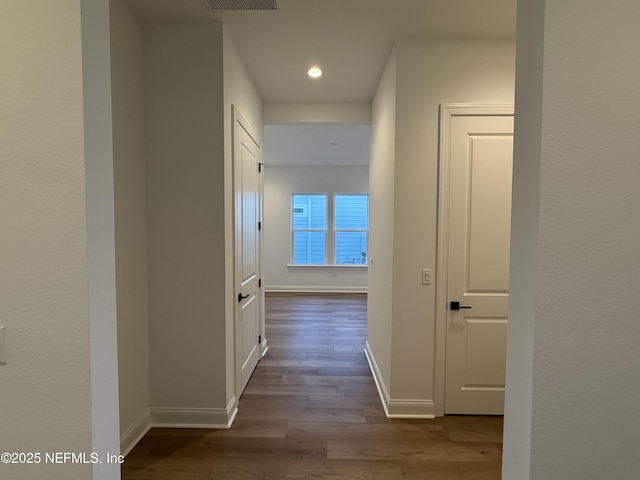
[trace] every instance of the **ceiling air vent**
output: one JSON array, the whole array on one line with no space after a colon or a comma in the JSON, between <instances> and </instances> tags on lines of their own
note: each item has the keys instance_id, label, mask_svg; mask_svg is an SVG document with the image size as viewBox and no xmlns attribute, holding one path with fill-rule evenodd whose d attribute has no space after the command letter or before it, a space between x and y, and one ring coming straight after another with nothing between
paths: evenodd
<instances>
[{"instance_id":1,"label":"ceiling air vent","mask_svg":"<svg viewBox=\"0 0 640 480\"><path fill-rule=\"evenodd\" d=\"M208 9L217 11L220 10L277 10L278 8L275 0L203 0Z\"/></svg>"}]
</instances>

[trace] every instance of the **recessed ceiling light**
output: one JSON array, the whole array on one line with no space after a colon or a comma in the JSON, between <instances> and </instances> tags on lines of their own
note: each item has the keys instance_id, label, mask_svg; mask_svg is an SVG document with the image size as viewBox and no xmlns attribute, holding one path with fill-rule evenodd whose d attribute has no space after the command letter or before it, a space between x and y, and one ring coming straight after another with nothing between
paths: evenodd
<instances>
[{"instance_id":1,"label":"recessed ceiling light","mask_svg":"<svg viewBox=\"0 0 640 480\"><path fill-rule=\"evenodd\" d=\"M317 78L321 76L323 72L322 71L319 67L315 67L315 66L309 69L307 73L310 77L315 78Z\"/></svg>"}]
</instances>

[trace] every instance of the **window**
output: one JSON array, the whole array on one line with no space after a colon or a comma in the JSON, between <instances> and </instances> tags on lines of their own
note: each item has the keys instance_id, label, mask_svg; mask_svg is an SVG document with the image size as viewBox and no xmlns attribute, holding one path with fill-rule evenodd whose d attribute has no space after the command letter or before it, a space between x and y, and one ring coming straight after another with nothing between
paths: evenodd
<instances>
[{"instance_id":1,"label":"window","mask_svg":"<svg viewBox=\"0 0 640 480\"><path fill-rule=\"evenodd\" d=\"M368 210L368 196L360 194L354 194L350 195L335 195L334 200L335 264L367 264L367 252Z\"/></svg>"},{"instance_id":2,"label":"window","mask_svg":"<svg viewBox=\"0 0 640 480\"><path fill-rule=\"evenodd\" d=\"M291 225L292 265L332 265L336 264L367 265L368 203L368 194L336 194L332 196L324 194L309 194L293 193L291 204Z\"/></svg>"},{"instance_id":3,"label":"window","mask_svg":"<svg viewBox=\"0 0 640 480\"><path fill-rule=\"evenodd\" d=\"M293 264L325 264L327 217L327 195L315 195L293 194L292 199L292 230Z\"/></svg>"}]
</instances>

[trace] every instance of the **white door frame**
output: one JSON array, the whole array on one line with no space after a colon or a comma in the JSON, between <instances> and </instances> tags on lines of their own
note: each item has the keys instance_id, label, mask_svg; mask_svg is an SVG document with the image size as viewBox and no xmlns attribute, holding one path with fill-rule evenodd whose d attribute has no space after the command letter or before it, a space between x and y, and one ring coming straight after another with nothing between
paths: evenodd
<instances>
[{"instance_id":1,"label":"white door frame","mask_svg":"<svg viewBox=\"0 0 640 480\"><path fill-rule=\"evenodd\" d=\"M444 416L445 410L446 339L448 308L447 304L448 296L447 287L448 283L449 233L449 214L451 139L452 119L457 116L514 116L514 106L506 104L451 104L441 104L440 109L439 175L438 184L439 188L438 209L438 238L436 276L435 362L434 403L436 416Z\"/></svg>"},{"instance_id":2,"label":"white door frame","mask_svg":"<svg viewBox=\"0 0 640 480\"><path fill-rule=\"evenodd\" d=\"M237 185L236 181L238 154L238 124L246 131L260 149L260 157L258 161L262 168L262 147L256 134L248 122L235 105L232 105L232 168L233 176L232 180L233 186L233 220L234 224L233 233L233 282L234 314L233 334L234 342L234 380L235 386L234 391L237 402L242 394L240 390L241 380L241 361L238 357L242 349L240 344L241 340L238 330L239 303L235 301L238 294L237 288L238 266L237 262L236 213L236 205ZM267 341L265 337L265 331L264 286L260 286L258 295L259 307L259 328L261 339L259 344L260 358L267 352ZM262 256L263 252L263 229L259 229L259 248L258 271L259 279L263 278ZM259 174L259 222L263 225L263 175Z\"/></svg>"}]
</instances>

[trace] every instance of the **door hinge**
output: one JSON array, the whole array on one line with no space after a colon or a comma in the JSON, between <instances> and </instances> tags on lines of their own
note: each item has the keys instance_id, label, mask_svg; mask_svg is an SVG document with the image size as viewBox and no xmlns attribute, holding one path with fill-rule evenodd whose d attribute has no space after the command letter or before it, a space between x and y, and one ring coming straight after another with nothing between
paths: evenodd
<instances>
[{"instance_id":1,"label":"door hinge","mask_svg":"<svg viewBox=\"0 0 640 480\"><path fill-rule=\"evenodd\" d=\"M262 343L261 340L261 335L259 335L258 343L261 344Z\"/></svg>"},{"instance_id":2,"label":"door hinge","mask_svg":"<svg viewBox=\"0 0 640 480\"><path fill-rule=\"evenodd\" d=\"M260 220L258 223L258 230L261 230L262 228L262 223Z\"/></svg>"},{"instance_id":3,"label":"door hinge","mask_svg":"<svg viewBox=\"0 0 640 480\"><path fill-rule=\"evenodd\" d=\"M264 164L262 163L258 163L258 171L261 172L262 172L262 171Z\"/></svg>"},{"instance_id":4,"label":"door hinge","mask_svg":"<svg viewBox=\"0 0 640 480\"><path fill-rule=\"evenodd\" d=\"M258 281L258 287L261 287L262 285L262 281L260 278Z\"/></svg>"}]
</instances>

